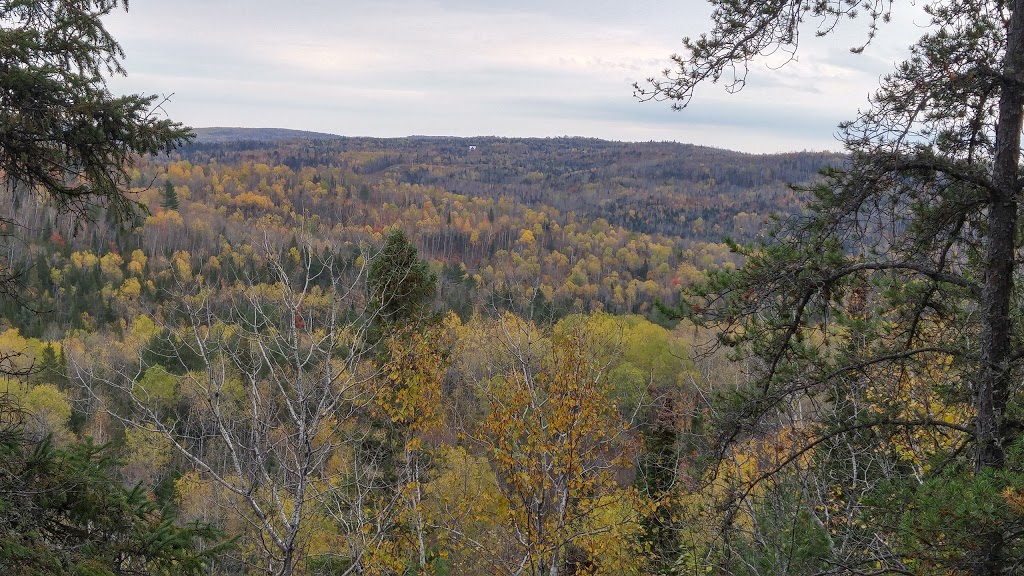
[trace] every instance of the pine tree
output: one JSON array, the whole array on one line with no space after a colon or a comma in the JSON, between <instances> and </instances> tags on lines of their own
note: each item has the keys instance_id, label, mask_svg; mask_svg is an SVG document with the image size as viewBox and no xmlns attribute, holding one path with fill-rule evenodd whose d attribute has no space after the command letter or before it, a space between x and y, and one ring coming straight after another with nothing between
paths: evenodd
<instances>
[{"instance_id":1,"label":"pine tree","mask_svg":"<svg viewBox=\"0 0 1024 576\"><path fill-rule=\"evenodd\" d=\"M734 396L720 427L723 443L734 446L789 422L792 456L759 477L763 483L814 455L820 472L814 479L839 496L808 506L813 514L839 513L824 572L850 571L997 574L1017 574L1024 549L1024 515L1009 501L1024 488L1020 381L1024 375L1024 327L1019 320L1018 247L1021 136L1024 125L1024 1L970 2L951 0L928 2L929 30L911 49L910 57L884 78L867 111L841 127L850 162L814 189L810 216L784 221L767 245L734 247L748 257L742 271L717 274L689 296L687 309L697 320L724 330L721 339L758 368L749 388ZM675 57L676 69L638 91L645 98L667 98L685 108L698 84L726 77L735 89L743 85L748 59L777 50L795 50L804 20L824 21L824 35L841 20L866 11L872 35L889 16L886 3L715 1L715 30L685 44L686 54Z\"/></svg>"},{"instance_id":2,"label":"pine tree","mask_svg":"<svg viewBox=\"0 0 1024 576\"><path fill-rule=\"evenodd\" d=\"M437 277L429 268L427 263L419 258L417 249L410 243L404 231L397 229L389 233L380 251L372 260L369 266L367 277L370 291L370 311L379 322L385 325L397 325L417 321L428 309L436 292Z\"/></svg>"}]
</instances>

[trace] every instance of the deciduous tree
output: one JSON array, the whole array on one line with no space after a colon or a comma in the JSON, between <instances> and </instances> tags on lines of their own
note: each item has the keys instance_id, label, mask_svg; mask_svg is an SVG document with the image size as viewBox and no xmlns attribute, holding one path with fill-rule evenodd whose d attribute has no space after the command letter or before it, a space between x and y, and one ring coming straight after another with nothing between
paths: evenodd
<instances>
[{"instance_id":1,"label":"deciduous tree","mask_svg":"<svg viewBox=\"0 0 1024 576\"><path fill-rule=\"evenodd\" d=\"M181 486L208 492L229 507L226 520L246 536L240 542L241 560L264 571L286 576L323 562L345 573L389 573L390 566L402 560L393 549L394 525L405 494L383 471L390 463L381 447L386 432L372 426L371 409L386 397L398 420L416 422L409 393L397 398L379 394L385 371L370 359L374 343L365 342L376 318L366 299L368 276L377 260L351 259L362 263L351 268L331 257L324 261L305 243L281 256L281 247L268 244L255 258L260 268L218 291L190 271L186 256L176 260L174 275L180 290L179 307L168 315L176 320L157 333L154 349L139 352L140 362L115 372L92 364L80 348L72 359L73 377L128 426L161 435L186 461L195 473ZM415 273L401 268L423 266L413 251L411 260L388 261L388 277L407 278ZM386 291L402 285L384 283L373 293L377 304L394 302L398 296ZM412 377L413 369L400 364L386 373ZM435 385L427 375L423 385ZM401 383L416 389L416 382Z\"/></svg>"},{"instance_id":2,"label":"deciduous tree","mask_svg":"<svg viewBox=\"0 0 1024 576\"><path fill-rule=\"evenodd\" d=\"M595 344L581 322L567 327L547 345L536 341L536 328L508 313L498 323L498 341L511 361L505 376L493 379L484 388L488 411L474 436L485 448L508 508L505 522L513 538L508 557L494 559L497 573L554 576L561 574L624 574L640 568L633 544L639 532L639 497L628 483L637 446L633 431L617 411L603 365L588 353Z\"/></svg>"}]
</instances>

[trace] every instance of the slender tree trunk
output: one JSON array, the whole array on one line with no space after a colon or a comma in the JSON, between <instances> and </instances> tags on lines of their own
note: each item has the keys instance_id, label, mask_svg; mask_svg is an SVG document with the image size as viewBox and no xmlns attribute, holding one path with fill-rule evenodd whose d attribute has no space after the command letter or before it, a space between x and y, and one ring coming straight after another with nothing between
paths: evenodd
<instances>
[{"instance_id":1,"label":"slender tree trunk","mask_svg":"<svg viewBox=\"0 0 1024 576\"><path fill-rule=\"evenodd\" d=\"M413 454L411 450L406 449L406 464L409 476L409 480L415 488L412 497L411 505L415 520L415 526L418 548L418 568L423 571L427 565L425 537L425 528L421 509L422 499L422 494L419 470L419 460L417 456Z\"/></svg>"},{"instance_id":2,"label":"slender tree trunk","mask_svg":"<svg viewBox=\"0 0 1024 576\"><path fill-rule=\"evenodd\" d=\"M982 296L983 329L981 344L981 369L975 397L977 413L977 447L976 469L1002 466L1004 458L1004 414L1011 382L1009 362L1011 352L1009 307L1012 289L1015 252L1015 238L1018 216L1017 193L1021 134L1024 127L1024 0L1016 0L1010 21L1003 72L1006 79L1001 94L992 179L997 191L992 193L988 216L988 242L986 260L987 269Z\"/></svg>"},{"instance_id":3,"label":"slender tree trunk","mask_svg":"<svg viewBox=\"0 0 1024 576\"><path fill-rule=\"evenodd\" d=\"M282 560L281 567L278 573L279 576L292 576L295 567L294 548L294 544L290 543L288 548L285 552L284 558Z\"/></svg>"},{"instance_id":4,"label":"slender tree trunk","mask_svg":"<svg viewBox=\"0 0 1024 576\"><path fill-rule=\"evenodd\" d=\"M1004 467L1006 435L1005 414L1012 382L1010 367L1011 349L1011 319L1009 313L1015 263L1015 240L1018 217L1018 177L1021 147L1020 142L1024 121L1024 0L1014 0L1012 8L1002 73L1004 78L1000 96L992 179L996 189L991 195L988 217L988 242L986 258L986 273L982 295L983 328L981 338L981 365L975 393L976 423L976 472ZM981 554L971 571L977 576L987 576L1001 573L1003 540L1001 532L981 534L983 545Z\"/></svg>"}]
</instances>

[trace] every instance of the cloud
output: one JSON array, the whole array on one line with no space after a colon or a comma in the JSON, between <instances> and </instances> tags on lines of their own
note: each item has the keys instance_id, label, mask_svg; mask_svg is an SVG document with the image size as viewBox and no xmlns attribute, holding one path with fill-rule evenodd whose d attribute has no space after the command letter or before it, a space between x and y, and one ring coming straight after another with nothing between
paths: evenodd
<instances>
[{"instance_id":1,"label":"cloud","mask_svg":"<svg viewBox=\"0 0 1024 576\"><path fill-rule=\"evenodd\" d=\"M113 81L118 91L176 93L167 108L173 117L193 125L280 126L355 135L397 136L415 134L539 136L578 135L618 139L670 139L751 151L836 147L833 136L836 122L852 116L890 63L891 42L872 53L884 56L850 57L846 35L833 40L809 38L797 60L775 70L772 62L753 64L747 88L739 95L726 96L720 86L702 86L687 112L673 114L666 104L638 104L632 97L631 83L659 73L683 36L695 34L708 26L708 5L695 0L656 0L632 4L613 0L521 0L513 3L461 0L380 0L373 2L337 2L329 0L277 1L178 0L174 2L133 3L131 13L110 18L109 27L125 46L130 77Z\"/></svg>"}]
</instances>

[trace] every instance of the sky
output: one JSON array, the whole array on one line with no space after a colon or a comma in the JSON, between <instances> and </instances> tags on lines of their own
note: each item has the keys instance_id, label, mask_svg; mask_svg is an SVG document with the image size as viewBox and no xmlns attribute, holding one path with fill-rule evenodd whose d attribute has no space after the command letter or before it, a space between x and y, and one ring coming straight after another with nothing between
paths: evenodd
<instances>
[{"instance_id":1,"label":"sky","mask_svg":"<svg viewBox=\"0 0 1024 576\"><path fill-rule=\"evenodd\" d=\"M226 126L291 128L353 136L395 137L412 135L540 137L579 136L628 141L676 141L757 153L808 150L840 150L835 136L837 123L854 118L884 74L907 55L907 48L922 32L923 16L913 8L903 8L862 55L849 53L866 38L865 21L850 21L837 36L815 38L811 27L805 31L797 60L782 66L780 56L753 64L745 90L729 95L721 85L701 86L687 110L676 112L665 102L640 103L633 95L633 83L661 73L684 38L710 29L710 7L702 0L297 0L261 0L133 0L130 12L110 15L105 23L125 49L128 76L111 79L111 90L121 93L145 93L171 96L163 108L170 117L194 127Z\"/></svg>"}]
</instances>

